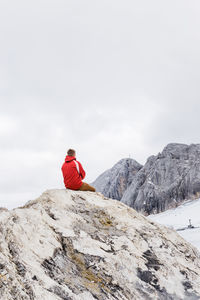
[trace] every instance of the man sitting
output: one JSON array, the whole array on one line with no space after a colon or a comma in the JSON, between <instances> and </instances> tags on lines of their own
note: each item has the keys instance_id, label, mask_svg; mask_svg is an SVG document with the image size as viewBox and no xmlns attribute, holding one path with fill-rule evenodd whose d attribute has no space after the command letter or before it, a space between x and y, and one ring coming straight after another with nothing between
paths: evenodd
<instances>
[{"instance_id":1,"label":"man sitting","mask_svg":"<svg viewBox=\"0 0 200 300\"><path fill-rule=\"evenodd\" d=\"M74 190L89 191L95 192L95 188L86 183L81 181L85 178L85 172L80 162L76 161L76 154L75 150L71 149L70 148L67 152L67 157L66 155L65 161L62 166L62 170L64 181L65 186L66 188Z\"/></svg>"}]
</instances>

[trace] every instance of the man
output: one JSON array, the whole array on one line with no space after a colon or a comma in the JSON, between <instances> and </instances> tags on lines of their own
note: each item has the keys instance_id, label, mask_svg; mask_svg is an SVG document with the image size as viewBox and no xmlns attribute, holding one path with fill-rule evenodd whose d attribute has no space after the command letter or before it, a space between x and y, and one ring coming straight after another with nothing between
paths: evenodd
<instances>
[{"instance_id":1,"label":"man","mask_svg":"<svg viewBox=\"0 0 200 300\"><path fill-rule=\"evenodd\" d=\"M64 164L62 166L62 170L64 181L64 183L66 188L74 190L89 191L95 192L95 188L86 183L81 181L85 178L85 172L80 162L76 161L76 154L75 150L71 149L70 148L67 152L67 156L66 156Z\"/></svg>"}]
</instances>

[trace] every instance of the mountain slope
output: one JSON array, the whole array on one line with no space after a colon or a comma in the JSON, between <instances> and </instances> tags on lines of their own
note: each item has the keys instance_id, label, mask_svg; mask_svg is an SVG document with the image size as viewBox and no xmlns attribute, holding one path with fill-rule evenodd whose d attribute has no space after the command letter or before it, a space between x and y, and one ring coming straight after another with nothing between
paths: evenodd
<instances>
[{"instance_id":1,"label":"mountain slope","mask_svg":"<svg viewBox=\"0 0 200 300\"><path fill-rule=\"evenodd\" d=\"M130 185L133 180L133 179L136 174L142 167L138 162L133 159L126 158L121 160L110 169L106 171L97 178L92 184L96 189L97 191L102 193L105 196L114 199L120 200L128 186Z\"/></svg>"},{"instance_id":2,"label":"mountain slope","mask_svg":"<svg viewBox=\"0 0 200 300\"><path fill-rule=\"evenodd\" d=\"M154 223L127 206L117 201L105 198L95 193L87 192L78 192L67 190L53 190L45 192L38 200L28 202L25 206L11 211L1 210L0 217L0 298L7 300L36 299L41 300L57 300L61 299L72 300L92 300L96 299L103 300L111 299L128 300L140 299L165 300L200 299L200 256L196 249L186 242L174 231Z\"/></svg>"},{"instance_id":3,"label":"mountain slope","mask_svg":"<svg viewBox=\"0 0 200 300\"><path fill-rule=\"evenodd\" d=\"M188 201L185 203L174 209L171 209L159 214L153 215L148 216L148 218L159 223L171 228L175 229L181 236L200 250L200 213L199 215L200 209L200 199L195 199L197 200ZM189 225L191 224L192 226Z\"/></svg>"},{"instance_id":4,"label":"mountain slope","mask_svg":"<svg viewBox=\"0 0 200 300\"><path fill-rule=\"evenodd\" d=\"M160 153L156 156L151 156L147 161L143 168L137 173L132 182L125 192L121 200L124 203L134 208L139 211L149 214L164 211L172 207L175 207L185 200L199 197L200 187L200 144L192 145L189 146L184 144L169 144L164 149L162 153Z\"/></svg>"}]
</instances>

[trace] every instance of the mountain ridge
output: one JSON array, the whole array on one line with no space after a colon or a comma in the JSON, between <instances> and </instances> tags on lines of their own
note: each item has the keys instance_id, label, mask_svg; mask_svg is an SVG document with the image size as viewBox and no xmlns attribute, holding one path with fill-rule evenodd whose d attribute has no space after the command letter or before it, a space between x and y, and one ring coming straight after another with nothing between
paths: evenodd
<instances>
[{"instance_id":1,"label":"mountain ridge","mask_svg":"<svg viewBox=\"0 0 200 300\"><path fill-rule=\"evenodd\" d=\"M193 144L189 145L176 143L171 143L164 147L163 151L149 157L144 165L136 171L132 178L132 182L126 185L121 198L119 196L117 199L143 213L146 214L158 213L179 205L189 199L198 198L200 194L200 144ZM109 194L109 197L113 198L112 194L115 194L119 187L119 183L113 180L112 189L113 192ZM111 183L104 186L104 190L100 189L103 194L107 195L111 187ZM99 190L98 187L98 177L96 181L97 191ZM112 181L112 177L107 182ZM119 174L115 174L116 178Z\"/></svg>"},{"instance_id":2,"label":"mountain ridge","mask_svg":"<svg viewBox=\"0 0 200 300\"><path fill-rule=\"evenodd\" d=\"M183 239L174 231L150 221L133 209L116 200L109 199L97 193L63 190L48 190L37 199L29 202L22 207L8 211L4 210L0 212L0 298L7 300L36 300L58 300L62 299L69 300L117 300L161 300L175 300L200 299L200 255L198 251Z\"/></svg>"},{"instance_id":3,"label":"mountain ridge","mask_svg":"<svg viewBox=\"0 0 200 300\"><path fill-rule=\"evenodd\" d=\"M189 145L183 144L171 143L166 146L161 153L158 153L158 155L149 157L145 165L137 174L133 181L123 195L121 201L133 207L137 210L148 214L161 212L173 207L176 207L186 200L199 197L200 187L200 144L193 144Z\"/></svg>"},{"instance_id":4,"label":"mountain ridge","mask_svg":"<svg viewBox=\"0 0 200 300\"><path fill-rule=\"evenodd\" d=\"M143 166L136 161L136 160L129 158L126 158L122 159L118 162L111 168L102 173L92 184L95 188L105 196L113 199L120 200L128 186L130 185L133 180L133 179L136 174L142 167Z\"/></svg>"}]
</instances>

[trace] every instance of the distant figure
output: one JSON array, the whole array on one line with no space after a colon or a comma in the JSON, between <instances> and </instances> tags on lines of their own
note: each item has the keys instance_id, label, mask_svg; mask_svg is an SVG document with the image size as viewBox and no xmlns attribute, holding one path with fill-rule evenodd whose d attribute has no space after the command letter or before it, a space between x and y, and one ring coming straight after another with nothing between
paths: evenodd
<instances>
[{"instance_id":1,"label":"distant figure","mask_svg":"<svg viewBox=\"0 0 200 300\"><path fill-rule=\"evenodd\" d=\"M189 219L189 223L188 228L194 228L194 227L191 222L191 219Z\"/></svg>"},{"instance_id":2,"label":"distant figure","mask_svg":"<svg viewBox=\"0 0 200 300\"><path fill-rule=\"evenodd\" d=\"M71 149L70 148L67 152L67 156L66 156L64 164L62 166L62 170L64 181L65 187L69 189L75 190L86 191L90 191L95 192L95 188L86 183L81 181L85 178L85 172L80 162L76 161L76 154L75 150Z\"/></svg>"}]
</instances>

